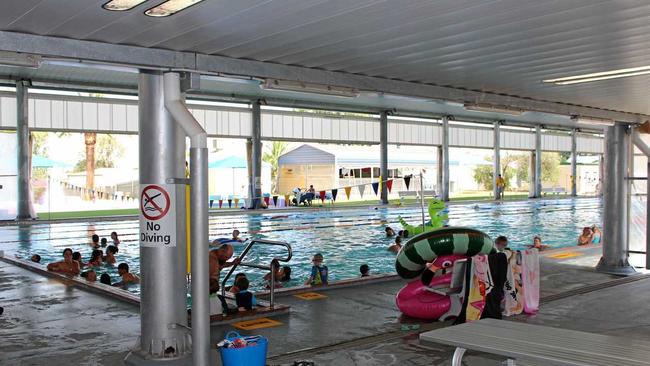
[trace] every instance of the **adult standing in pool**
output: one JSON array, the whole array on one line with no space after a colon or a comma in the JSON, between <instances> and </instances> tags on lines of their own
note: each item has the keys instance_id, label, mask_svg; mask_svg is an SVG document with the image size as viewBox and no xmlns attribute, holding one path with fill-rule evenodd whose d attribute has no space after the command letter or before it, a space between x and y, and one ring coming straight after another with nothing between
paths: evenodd
<instances>
[{"instance_id":1,"label":"adult standing in pool","mask_svg":"<svg viewBox=\"0 0 650 366\"><path fill-rule=\"evenodd\" d=\"M505 181L502 176L503 175L499 174L496 180L497 194L497 195L496 199L502 200L505 187Z\"/></svg>"},{"instance_id":2,"label":"adult standing in pool","mask_svg":"<svg viewBox=\"0 0 650 366\"><path fill-rule=\"evenodd\" d=\"M72 250L69 248L64 248L63 254L64 260L59 262L50 263L47 267L48 271L60 273L67 275L74 276L78 275L80 272L80 268L78 263L72 259Z\"/></svg>"},{"instance_id":3,"label":"adult standing in pool","mask_svg":"<svg viewBox=\"0 0 650 366\"><path fill-rule=\"evenodd\" d=\"M213 278L219 280L220 276L220 271L224 268L240 263L240 260L237 258L229 263L228 260L233 256L234 252L233 246L225 243L220 245L217 249L210 251L209 256L209 268L210 278ZM212 245L219 245L218 241L213 241Z\"/></svg>"}]
</instances>

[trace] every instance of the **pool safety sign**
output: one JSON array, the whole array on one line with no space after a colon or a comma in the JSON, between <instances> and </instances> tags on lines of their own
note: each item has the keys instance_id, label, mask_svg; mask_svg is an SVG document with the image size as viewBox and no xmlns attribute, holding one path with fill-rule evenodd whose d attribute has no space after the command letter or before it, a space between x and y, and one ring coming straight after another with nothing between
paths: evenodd
<instances>
[{"instance_id":1,"label":"pool safety sign","mask_svg":"<svg viewBox=\"0 0 650 366\"><path fill-rule=\"evenodd\" d=\"M141 184L140 205L140 245L143 247L176 247L176 211L174 207L176 197L175 192L176 186L172 184Z\"/></svg>"}]
</instances>

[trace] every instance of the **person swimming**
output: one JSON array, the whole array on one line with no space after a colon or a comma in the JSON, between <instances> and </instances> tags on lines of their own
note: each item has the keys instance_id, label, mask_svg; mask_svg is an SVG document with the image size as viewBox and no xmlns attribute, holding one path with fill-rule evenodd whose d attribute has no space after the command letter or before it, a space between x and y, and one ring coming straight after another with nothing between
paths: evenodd
<instances>
[{"instance_id":1,"label":"person swimming","mask_svg":"<svg viewBox=\"0 0 650 366\"><path fill-rule=\"evenodd\" d=\"M584 227L582 232L580 236L578 237L577 244L579 246L587 245L591 243L592 243L593 237L593 233L591 228L589 227Z\"/></svg>"},{"instance_id":2,"label":"person swimming","mask_svg":"<svg viewBox=\"0 0 650 366\"><path fill-rule=\"evenodd\" d=\"M115 286L121 286L123 287L130 284L135 283L139 283L140 281L139 277L129 272L129 267L127 263L120 263L118 266L118 274L121 276L122 280L112 285Z\"/></svg>"},{"instance_id":3,"label":"person swimming","mask_svg":"<svg viewBox=\"0 0 650 366\"><path fill-rule=\"evenodd\" d=\"M37 254L33 254L30 259L31 261L36 263L40 263L41 259L41 256Z\"/></svg>"},{"instance_id":4,"label":"person swimming","mask_svg":"<svg viewBox=\"0 0 650 366\"><path fill-rule=\"evenodd\" d=\"M101 238L100 242L101 247L105 247L109 244L107 244L108 242L106 238Z\"/></svg>"},{"instance_id":5,"label":"person swimming","mask_svg":"<svg viewBox=\"0 0 650 366\"><path fill-rule=\"evenodd\" d=\"M401 241L402 243L402 238L401 236L398 236L395 238L395 242L386 249L391 252L396 254L401 250L402 246Z\"/></svg>"},{"instance_id":6,"label":"person swimming","mask_svg":"<svg viewBox=\"0 0 650 366\"><path fill-rule=\"evenodd\" d=\"M100 277L100 283L110 286L111 286L111 278L109 274L105 273L103 273Z\"/></svg>"},{"instance_id":7,"label":"person swimming","mask_svg":"<svg viewBox=\"0 0 650 366\"><path fill-rule=\"evenodd\" d=\"M548 247L547 245L543 245L540 237L539 236L535 236L533 239L533 244L528 246L529 249L538 249L538 251L542 251L549 248Z\"/></svg>"},{"instance_id":8,"label":"person swimming","mask_svg":"<svg viewBox=\"0 0 650 366\"><path fill-rule=\"evenodd\" d=\"M594 244L598 244L601 242L601 238L602 234L600 229L595 225L592 225L591 229L593 237L591 243Z\"/></svg>"},{"instance_id":9,"label":"person swimming","mask_svg":"<svg viewBox=\"0 0 650 366\"><path fill-rule=\"evenodd\" d=\"M370 270L368 265L367 264L363 264L359 267L360 275L361 277L365 277L369 276L369 270Z\"/></svg>"},{"instance_id":10,"label":"person swimming","mask_svg":"<svg viewBox=\"0 0 650 366\"><path fill-rule=\"evenodd\" d=\"M97 234L93 234L91 237L92 242L91 243L90 245L94 248L98 248L100 245L100 239L98 235Z\"/></svg>"},{"instance_id":11,"label":"person swimming","mask_svg":"<svg viewBox=\"0 0 650 366\"><path fill-rule=\"evenodd\" d=\"M386 227L385 230L386 236L389 237L395 236L395 231L390 227Z\"/></svg>"},{"instance_id":12,"label":"person swimming","mask_svg":"<svg viewBox=\"0 0 650 366\"><path fill-rule=\"evenodd\" d=\"M92 282L96 282L97 278L96 272L92 269L89 270L84 272L79 275L87 280L85 281Z\"/></svg>"},{"instance_id":13,"label":"person swimming","mask_svg":"<svg viewBox=\"0 0 650 366\"><path fill-rule=\"evenodd\" d=\"M69 248L65 248L63 251L63 255L64 259L63 261L51 263L47 265L48 271L55 272L71 276L75 276L79 274L80 270L79 263L72 259L72 250Z\"/></svg>"},{"instance_id":14,"label":"person swimming","mask_svg":"<svg viewBox=\"0 0 650 366\"><path fill-rule=\"evenodd\" d=\"M108 264L115 264L116 262L115 254L117 254L119 250L117 246L113 245L109 245L106 250L106 254L104 257L104 261Z\"/></svg>"},{"instance_id":15,"label":"person swimming","mask_svg":"<svg viewBox=\"0 0 650 366\"><path fill-rule=\"evenodd\" d=\"M112 232L111 232L110 236L112 240L114 245L119 245L120 243L120 239L119 241L118 234L114 231Z\"/></svg>"},{"instance_id":16,"label":"person swimming","mask_svg":"<svg viewBox=\"0 0 650 366\"><path fill-rule=\"evenodd\" d=\"M89 266L101 266L103 262L102 258L103 254L101 250L97 249L96 249L92 251L90 259L86 265Z\"/></svg>"}]
</instances>

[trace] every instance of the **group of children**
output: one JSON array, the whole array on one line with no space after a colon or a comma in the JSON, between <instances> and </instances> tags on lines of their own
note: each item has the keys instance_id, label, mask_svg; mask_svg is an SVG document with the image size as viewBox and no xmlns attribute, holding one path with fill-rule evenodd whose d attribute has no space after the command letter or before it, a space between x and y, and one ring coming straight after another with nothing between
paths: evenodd
<instances>
[{"instance_id":1,"label":"group of children","mask_svg":"<svg viewBox=\"0 0 650 366\"><path fill-rule=\"evenodd\" d=\"M79 275L84 278L89 282L93 282L97 281L97 274L96 269L101 268L102 264L114 265L117 261L115 256L119 251L118 246L120 241L116 232L112 232L110 236L113 242L113 245L108 245L108 241L104 238L100 239L96 234L92 235L90 245L93 249L88 262L83 262L80 252L74 252L69 248L63 249L63 260L58 262L49 263L46 268L50 271L72 276ZM134 274L129 272L129 267L127 263L120 263L117 268L122 281L112 284L111 276L107 273L102 273L99 278L99 282L111 286L124 286L134 283L139 283L139 278ZM40 263L41 258L38 254L34 254L31 258L32 262ZM99 248L106 247L105 253ZM86 267L86 271L80 272L84 267Z\"/></svg>"},{"instance_id":2,"label":"group of children","mask_svg":"<svg viewBox=\"0 0 650 366\"><path fill-rule=\"evenodd\" d=\"M402 239L408 238L409 234L408 230L399 230L395 239L394 243L390 245L387 249L389 251L395 254L396 254L401 250L402 246ZM395 231L390 227L385 227L386 237L391 237L395 236Z\"/></svg>"}]
</instances>

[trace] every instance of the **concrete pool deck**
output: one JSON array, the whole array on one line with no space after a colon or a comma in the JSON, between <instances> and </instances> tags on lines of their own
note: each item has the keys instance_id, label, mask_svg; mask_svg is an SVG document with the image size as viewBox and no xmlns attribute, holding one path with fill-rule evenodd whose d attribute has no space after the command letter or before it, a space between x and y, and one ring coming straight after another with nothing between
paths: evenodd
<instances>
[{"instance_id":1,"label":"concrete pool deck","mask_svg":"<svg viewBox=\"0 0 650 366\"><path fill-rule=\"evenodd\" d=\"M139 311L137 307L81 290L0 261L0 303L5 309L0 321L0 365L118 365L137 340L139 332ZM324 291L326 298L306 300L290 295L279 297L278 301L291 306L291 313L273 318L283 324L276 327L240 332L244 334L262 334L270 339L268 364L273 365L292 365L295 360L313 360L318 365L393 365L448 364L452 350L447 347L421 346L417 340L418 332L449 325L445 323L421 323L420 329L413 331L400 331L400 314L394 304L394 295L404 282L397 280ZM579 251L581 255L542 259L542 304L540 312L533 316L519 316L512 319L588 331L620 334L629 331L635 336L650 339L650 328L642 315L647 306L647 293L650 289L650 280L643 276L622 278L595 272L592 266L600 255L600 247L564 249L564 254ZM469 354L467 361L473 365L496 365L500 360L487 355ZM211 337L215 344L232 326L212 326Z\"/></svg>"}]
</instances>

